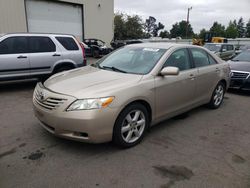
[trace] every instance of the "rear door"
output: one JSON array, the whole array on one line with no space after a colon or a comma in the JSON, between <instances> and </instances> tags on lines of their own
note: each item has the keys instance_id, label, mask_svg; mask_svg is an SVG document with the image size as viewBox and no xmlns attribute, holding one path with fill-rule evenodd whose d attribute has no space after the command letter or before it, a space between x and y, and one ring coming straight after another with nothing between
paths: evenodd
<instances>
[{"instance_id":1,"label":"rear door","mask_svg":"<svg viewBox=\"0 0 250 188\"><path fill-rule=\"evenodd\" d=\"M0 43L0 79L23 77L29 76L29 69L30 67L28 55L28 44L27 37L23 36L12 36L14 37L9 37L5 39L3 39Z\"/></svg>"},{"instance_id":2,"label":"rear door","mask_svg":"<svg viewBox=\"0 0 250 188\"><path fill-rule=\"evenodd\" d=\"M196 68L198 68L197 84L196 97L198 101L202 101L207 100L210 98L212 93L220 78L220 72L221 70L219 65L212 56L208 54L205 50L197 48L191 48L190 50L193 61Z\"/></svg>"},{"instance_id":3,"label":"rear door","mask_svg":"<svg viewBox=\"0 0 250 188\"><path fill-rule=\"evenodd\" d=\"M61 59L61 54L59 50L56 46L54 42L49 38L51 37L41 36L31 36L29 37L28 38L29 50L29 54L31 75L40 74L46 74L51 73L54 64Z\"/></svg>"},{"instance_id":4,"label":"rear door","mask_svg":"<svg viewBox=\"0 0 250 188\"><path fill-rule=\"evenodd\" d=\"M56 39L60 44L62 48L63 54L63 59L67 60L65 61L67 62L71 62L75 64L82 65L83 63L83 54L82 50L80 46L76 40L76 39L70 36L57 36Z\"/></svg>"},{"instance_id":5,"label":"rear door","mask_svg":"<svg viewBox=\"0 0 250 188\"><path fill-rule=\"evenodd\" d=\"M156 92L156 110L157 118L160 119L184 109L191 107L194 103L195 99L196 79L198 73L197 69L193 68L189 55L188 50L185 48L179 49L172 53L165 63L163 67L171 66L178 67L180 71L179 75L175 76L169 76L163 77L158 75L155 80Z\"/></svg>"}]
</instances>

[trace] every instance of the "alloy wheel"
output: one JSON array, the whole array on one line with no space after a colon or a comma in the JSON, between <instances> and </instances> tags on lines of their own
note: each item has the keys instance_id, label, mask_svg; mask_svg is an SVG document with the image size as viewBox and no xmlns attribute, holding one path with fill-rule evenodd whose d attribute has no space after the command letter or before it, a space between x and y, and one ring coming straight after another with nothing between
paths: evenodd
<instances>
[{"instance_id":1,"label":"alloy wheel","mask_svg":"<svg viewBox=\"0 0 250 188\"><path fill-rule=\"evenodd\" d=\"M146 123L146 121L144 113L140 110L135 110L130 112L129 112L123 121L121 129L121 132L123 140L127 143L133 143L137 141L142 135L144 131Z\"/></svg>"}]
</instances>

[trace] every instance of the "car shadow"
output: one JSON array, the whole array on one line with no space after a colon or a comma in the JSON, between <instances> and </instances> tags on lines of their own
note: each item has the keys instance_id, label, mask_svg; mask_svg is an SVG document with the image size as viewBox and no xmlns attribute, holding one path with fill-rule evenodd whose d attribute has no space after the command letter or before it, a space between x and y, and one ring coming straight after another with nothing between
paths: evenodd
<instances>
[{"instance_id":1,"label":"car shadow","mask_svg":"<svg viewBox=\"0 0 250 188\"><path fill-rule=\"evenodd\" d=\"M23 91L30 90L35 88L36 84L39 81L35 80L26 80L28 81L24 80L26 81L18 81L4 82L0 82L0 93L12 92Z\"/></svg>"},{"instance_id":2,"label":"car shadow","mask_svg":"<svg viewBox=\"0 0 250 188\"><path fill-rule=\"evenodd\" d=\"M65 151L68 153L70 153L73 155L87 156L98 155L104 153L106 153L118 151L121 149L119 147L115 145L111 142L103 143L99 144L87 143L76 141L66 139L54 136L55 135L52 135L46 131L44 130L40 130L44 133L42 133L43 136L46 140L46 142L50 143L49 145L45 146L46 150L51 150L49 149Z\"/></svg>"},{"instance_id":3,"label":"car shadow","mask_svg":"<svg viewBox=\"0 0 250 188\"><path fill-rule=\"evenodd\" d=\"M250 96L250 90L246 90L234 89L229 89L228 92L234 94L244 96Z\"/></svg>"}]
</instances>

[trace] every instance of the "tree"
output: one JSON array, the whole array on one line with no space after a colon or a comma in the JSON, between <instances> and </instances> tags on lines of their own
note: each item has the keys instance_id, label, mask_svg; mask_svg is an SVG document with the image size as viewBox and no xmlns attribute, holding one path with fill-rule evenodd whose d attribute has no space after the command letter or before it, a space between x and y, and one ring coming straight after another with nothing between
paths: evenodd
<instances>
[{"instance_id":1,"label":"tree","mask_svg":"<svg viewBox=\"0 0 250 188\"><path fill-rule=\"evenodd\" d=\"M225 35L225 26L224 26L221 24L217 22L214 22L212 27L210 28L210 32L213 33L214 36L219 37L224 37Z\"/></svg>"},{"instance_id":2,"label":"tree","mask_svg":"<svg viewBox=\"0 0 250 188\"><path fill-rule=\"evenodd\" d=\"M145 34L143 30L143 22L141 18L137 15L135 15L131 16L118 13L116 15L115 13L114 24L114 40L120 40L133 39L137 39L144 38Z\"/></svg>"},{"instance_id":3,"label":"tree","mask_svg":"<svg viewBox=\"0 0 250 188\"><path fill-rule=\"evenodd\" d=\"M204 28L202 29L201 29L199 34L199 38L204 39L207 32L208 34L208 31Z\"/></svg>"},{"instance_id":4,"label":"tree","mask_svg":"<svg viewBox=\"0 0 250 188\"><path fill-rule=\"evenodd\" d=\"M142 19L137 15L133 16L127 16L127 20L125 24L126 28L126 33L127 39L139 39L144 37L143 26Z\"/></svg>"},{"instance_id":5,"label":"tree","mask_svg":"<svg viewBox=\"0 0 250 188\"><path fill-rule=\"evenodd\" d=\"M158 35L159 30L165 29L163 28L165 27L160 21L157 26L156 24L155 26L152 33L154 37L157 37Z\"/></svg>"},{"instance_id":6,"label":"tree","mask_svg":"<svg viewBox=\"0 0 250 188\"><path fill-rule=\"evenodd\" d=\"M159 35L159 37L164 38L170 38L170 33L166 30L162 31L161 31Z\"/></svg>"},{"instance_id":7,"label":"tree","mask_svg":"<svg viewBox=\"0 0 250 188\"><path fill-rule=\"evenodd\" d=\"M171 31L170 29L171 36L172 38L181 37L183 38L186 37L187 22L183 20L180 22L178 22L173 25ZM188 36L189 38L193 36L194 34L193 30L190 23L189 25L188 23Z\"/></svg>"},{"instance_id":8,"label":"tree","mask_svg":"<svg viewBox=\"0 0 250 188\"><path fill-rule=\"evenodd\" d=\"M151 16L150 15L148 19L146 19L144 26L146 33L148 38L152 36L157 37L158 35L159 30L164 29L165 26L160 22L157 24L157 22L156 18L155 18Z\"/></svg>"},{"instance_id":9,"label":"tree","mask_svg":"<svg viewBox=\"0 0 250 188\"><path fill-rule=\"evenodd\" d=\"M244 26L244 22L242 17L239 18L241 19L239 19L237 24L238 36L240 38L244 37L245 31Z\"/></svg>"},{"instance_id":10,"label":"tree","mask_svg":"<svg viewBox=\"0 0 250 188\"><path fill-rule=\"evenodd\" d=\"M230 21L225 31L225 37L230 38L235 38L239 35L238 34L237 26L234 22Z\"/></svg>"},{"instance_id":11,"label":"tree","mask_svg":"<svg viewBox=\"0 0 250 188\"><path fill-rule=\"evenodd\" d=\"M126 22L124 18L124 14L117 13L116 15L115 13L114 22L114 40L124 40L126 37L126 28L125 24Z\"/></svg>"},{"instance_id":12,"label":"tree","mask_svg":"<svg viewBox=\"0 0 250 188\"><path fill-rule=\"evenodd\" d=\"M250 18L246 25L246 37L250 37Z\"/></svg>"}]
</instances>

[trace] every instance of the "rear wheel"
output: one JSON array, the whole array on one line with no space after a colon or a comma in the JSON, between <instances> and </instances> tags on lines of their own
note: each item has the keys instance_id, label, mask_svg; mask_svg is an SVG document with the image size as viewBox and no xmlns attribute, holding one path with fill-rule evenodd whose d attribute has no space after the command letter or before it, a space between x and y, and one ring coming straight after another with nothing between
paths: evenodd
<instances>
[{"instance_id":1,"label":"rear wheel","mask_svg":"<svg viewBox=\"0 0 250 188\"><path fill-rule=\"evenodd\" d=\"M219 83L218 83L214 91L210 101L208 104L208 105L210 108L215 109L219 108L223 101L225 92L225 85L221 82Z\"/></svg>"},{"instance_id":2,"label":"rear wheel","mask_svg":"<svg viewBox=\"0 0 250 188\"><path fill-rule=\"evenodd\" d=\"M147 109L142 105L138 103L135 103L127 107L121 112L116 121L113 132L113 142L117 145L126 148L134 146L138 144L143 138L146 130L149 124L149 119Z\"/></svg>"}]
</instances>

